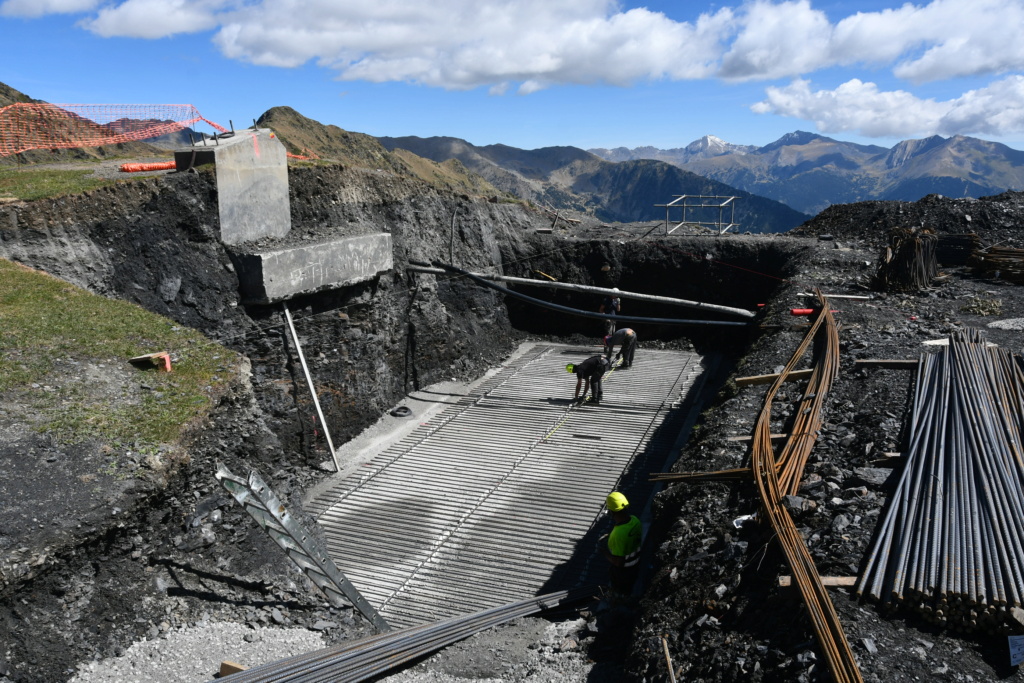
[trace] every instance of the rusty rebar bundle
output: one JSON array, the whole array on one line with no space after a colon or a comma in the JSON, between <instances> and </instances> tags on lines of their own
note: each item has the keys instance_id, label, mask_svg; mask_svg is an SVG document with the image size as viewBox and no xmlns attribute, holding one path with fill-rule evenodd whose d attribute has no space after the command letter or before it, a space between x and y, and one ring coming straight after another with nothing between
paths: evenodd
<instances>
[{"instance_id":1,"label":"rusty rebar bundle","mask_svg":"<svg viewBox=\"0 0 1024 683\"><path fill-rule=\"evenodd\" d=\"M975 270L990 276L995 276L1016 283L1024 283L1024 249L994 246L986 250L974 253L969 262Z\"/></svg>"},{"instance_id":2,"label":"rusty rebar bundle","mask_svg":"<svg viewBox=\"0 0 1024 683\"><path fill-rule=\"evenodd\" d=\"M794 580L802 595L824 658L836 683L858 683L863 680L841 624L802 537L781 501L783 497L797 492L808 457L821 427L823 404L839 369L839 345L838 328L826 298L817 292L819 310L812 325L782 372L768 390L753 433L751 467L709 473L702 478L728 479L752 475L760 495L763 519L768 521L779 540ZM812 372L797 408L796 416L788 436L777 457L772 447L771 412L774 398L791 373L814 344ZM653 474L652 480L697 480L699 475Z\"/></svg>"},{"instance_id":3,"label":"rusty rebar bundle","mask_svg":"<svg viewBox=\"0 0 1024 683\"><path fill-rule=\"evenodd\" d=\"M938 261L936 255L937 238L932 232L922 229L896 229L890 235L890 243L881 254L872 287L878 291L893 292L916 292L926 288L938 274Z\"/></svg>"}]
</instances>

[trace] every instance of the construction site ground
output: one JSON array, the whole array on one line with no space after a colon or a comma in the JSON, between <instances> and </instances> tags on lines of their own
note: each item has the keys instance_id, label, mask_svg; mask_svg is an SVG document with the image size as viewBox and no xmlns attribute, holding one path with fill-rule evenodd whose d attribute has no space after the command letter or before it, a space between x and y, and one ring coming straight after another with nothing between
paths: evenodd
<instances>
[{"instance_id":1,"label":"construction site ground","mask_svg":"<svg viewBox=\"0 0 1024 683\"><path fill-rule=\"evenodd\" d=\"M6 577L25 577L5 593L0 616L0 681L130 680L150 662L154 681L210 680L221 659L253 664L314 646L370 635L370 626L350 609L331 608L211 478L217 460L262 468L281 497L301 512L305 496L328 477L323 450L312 462L267 457L284 451L278 439L300 443L312 431L267 429L288 422L299 392L273 394L270 334L251 348L252 366L231 368L241 376L251 372L260 402L245 381L234 385L194 448L195 458L170 489L145 483L127 491L122 480L95 491L86 522L57 505L34 524L78 534L79 544L63 550L57 561L33 555L35 529L0 534L0 549L15 566ZM816 286L829 293L869 296L870 300L833 300L841 326L841 372L825 407L825 424L807 470L806 506L794 514L822 576L855 575L885 500L895 462L884 454L899 451L913 377L905 370L857 369L855 359L914 359L932 342L965 325L982 329L990 341L1019 352L1024 316L1024 290L1011 282L961 266L946 267L930 288L906 295L872 292L869 286L888 228L925 224L944 233L976 232L985 245L1023 246L1024 201L1013 192L997 203L930 198L914 204L888 203L834 207L794 236L725 236L738 252L783 244L799 254L768 301L763 334L735 360L734 377L778 372L806 330L804 319L790 314ZM400 681L665 681L670 660L680 681L826 681L812 630L793 591L778 585L788 568L763 527L735 523L758 508L752 484L673 485L654 498L648 543L650 573L639 600L605 609L588 602L544 619L530 618L469 638L395 675ZM1006 634L964 634L937 629L910 612L883 613L836 587L831 594L866 681L1016 681L1023 676L1009 665ZM703 412L674 469L695 472L743 465L749 436L765 389L725 383ZM583 338L522 332L473 320L457 333L421 340L422 354L441 354L447 340L478 343L449 376L468 381L504 360L507 342L586 343ZM44 490L47 468L71 466L74 456L39 437L36 443L4 455L4 500L33 495L26 480ZM221 292L210 288L170 312L210 331L233 320L233 333L249 324L230 301L230 281ZM578 237L606 239L612 268L638 254L632 243L652 226L591 227L580 227ZM347 314L342 330L353 347L388 344L371 325L352 325ZM89 276L81 262L67 258L31 264L72 280ZM137 224L138 239L158 246L158 229L170 232L178 219ZM380 416L398 403L359 393L356 408ZM195 194L192 184L178 190L146 185L139 195L162 192L160 203ZM684 342L641 342L636 364L643 364L645 348L691 348ZM458 394L460 383L437 385L435 376L418 390ZM795 387L778 400L780 422L798 395ZM157 291L129 261L125 275ZM449 240L446 223L434 238L442 253ZM209 281L229 270L214 262ZM466 307L487 307L466 293ZM297 629L303 639L286 644Z\"/></svg>"}]
</instances>

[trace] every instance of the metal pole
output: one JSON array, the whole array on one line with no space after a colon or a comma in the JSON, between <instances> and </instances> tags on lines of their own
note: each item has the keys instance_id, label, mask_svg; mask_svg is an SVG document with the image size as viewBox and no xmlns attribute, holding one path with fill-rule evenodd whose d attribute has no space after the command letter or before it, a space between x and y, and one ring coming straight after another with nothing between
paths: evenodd
<instances>
[{"instance_id":1,"label":"metal pole","mask_svg":"<svg viewBox=\"0 0 1024 683\"><path fill-rule=\"evenodd\" d=\"M283 309L285 313L289 329L298 354L299 359L319 418L330 450L332 459L338 472L341 470L340 466L330 434L329 429L323 414L314 385L312 381L294 325L291 315L286 302L282 302Z\"/></svg>"},{"instance_id":2,"label":"metal pole","mask_svg":"<svg viewBox=\"0 0 1024 683\"><path fill-rule=\"evenodd\" d=\"M454 264L454 234L455 222L460 206L457 205L453 214L451 223L450 236L450 244L449 263Z\"/></svg>"}]
</instances>

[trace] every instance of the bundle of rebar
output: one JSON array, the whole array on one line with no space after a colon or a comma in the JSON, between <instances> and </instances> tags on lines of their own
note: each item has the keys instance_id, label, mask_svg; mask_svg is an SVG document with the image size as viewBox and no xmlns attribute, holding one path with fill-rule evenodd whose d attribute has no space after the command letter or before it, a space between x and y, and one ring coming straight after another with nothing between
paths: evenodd
<instances>
[{"instance_id":1,"label":"bundle of rebar","mask_svg":"<svg viewBox=\"0 0 1024 683\"><path fill-rule=\"evenodd\" d=\"M924 229L896 229L890 235L890 243L881 254L872 287L878 291L891 292L918 292L929 286L938 273L938 261L936 257L936 235Z\"/></svg>"},{"instance_id":2,"label":"bundle of rebar","mask_svg":"<svg viewBox=\"0 0 1024 683\"><path fill-rule=\"evenodd\" d=\"M823 404L839 369L839 345L838 328L827 299L817 291L818 309L813 323L786 366L768 390L753 433L751 467L698 474L657 473L650 478L656 481L686 481L734 479L740 476L753 477L760 495L762 514L778 538L796 585L800 591L826 664L836 683L857 683L863 680L837 614L799 531L781 501L784 496L797 493L808 457L821 427ZM813 367L788 436L778 455L774 452L771 436L772 404L778 392L815 341Z\"/></svg>"},{"instance_id":3,"label":"bundle of rebar","mask_svg":"<svg viewBox=\"0 0 1024 683\"><path fill-rule=\"evenodd\" d=\"M331 647L281 660L232 674L231 681L238 683L354 683L372 678L491 627L561 605L592 597L597 592L593 586L566 591L561 591L442 621L385 633L353 641L344 642Z\"/></svg>"},{"instance_id":4,"label":"bundle of rebar","mask_svg":"<svg viewBox=\"0 0 1024 683\"><path fill-rule=\"evenodd\" d=\"M971 265L977 270L990 275L995 274L1000 278L1019 283L1024 282L1024 249L995 246L974 254L971 259Z\"/></svg>"},{"instance_id":5,"label":"bundle of rebar","mask_svg":"<svg viewBox=\"0 0 1024 683\"><path fill-rule=\"evenodd\" d=\"M1010 608L1022 606L1024 594L1024 464L1022 444L1024 421L1024 375L1010 352L986 345L979 331L955 334L941 352L920 356L910 431L912 440L905 457L904 469L884 518L879 520L876 535L857 585L857 593L892 609L902 604L920 612L930 621L957 630L1003 631Z\"/></svg>"}]
</instances>

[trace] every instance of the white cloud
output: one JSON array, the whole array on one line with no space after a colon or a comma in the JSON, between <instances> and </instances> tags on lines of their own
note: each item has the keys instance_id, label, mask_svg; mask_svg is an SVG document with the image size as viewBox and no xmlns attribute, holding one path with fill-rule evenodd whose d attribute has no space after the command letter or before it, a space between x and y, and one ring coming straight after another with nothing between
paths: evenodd
<instances>
[{"instance_id":1,"label":"white cloud","mask_svg":"<svg viewBox=\"0 0 1024 683\"><path fill-rule=\"evenodd\" d=\"M342 80L405 81L453 89L465 89L511 82L521 83L518 92L532 92L555 84L604 82L625 85L641 80L664 78L699 78L712 76L720 42L726 38L732 16L729 9L701 17L695 24L672 21L662 14L642 9L617 12L613 0L512 0L484 2L477 0L449 0L428 4L396 0L357 10L339 3L289 0L252 5L227 17L215 40L226 56L262 65L295 66L312 60L336 70Z\"/></svg>"},{"instance_id":2,"label":"white cloud","mask_svg":"<svg viewBox=\"0 0 1024 683\"><path fill-rule=\"evenodd\" d=\"M898 9L872 13L859 13L838 22L832 43L834 63L841 64L868 62L887 64L895 62L893 72L896 76L914 82L944 80L956 77L997 73L1024 68L1024 44L1019 40L1020 27L1024 25L1024 4L1019 0L936 0L924 6L906 4Z\"/></svg>"},{"instance_id":3,"label":"white cloud","mask_svg":"<svg viewBox=\"0 0 1024 683\"><path fill-rule=\"evenodd\" d=\"M121 4L102 7L95 17L82 21L81 25L102 37L123 36L151 39L162 38L181 33L192 33L211 29L217 25L216 10L221 9L226 3L215 0L204 1L186 0L127 0Z\"/></svg>"},{"instance_id":4,"label":"white cloud","mask_svg":"<svg viewBox=\"0 0 1024 683\"><path fill-rule=\"evenodd\" d=\"M869 137L908 137L926 134L980 134L997 136L1024 133L1024 76L1015 75L993 83L984 88L969 91L957 98L945 101L919 98L906 91L881 91L875 84L853 79L832 90L812 91L809 81L797 80L784 88L767 88L767 99L751 107L757 113L768 113L813 121L820 131L830 133L854 131Z\"/></svg>"},{"instance_id":5,"label":"white cloud","mask_svg":"<svg viewBox=\"0 0 1024 683\"><path fill-rule=\"evenodd\" d=\"M760 0L745 6L745 13L738 19L741 29L722 60L719 76L728 79L774 78L812 71L829 62L830 42L832 28L823 12L812 9L808 0L801 0L776 4Z\"/></svg>"},{"instance_id":6,"label":"white cloud","mask_svg":"<svg viewBox=\"0 0 1024 683\"><path fill-rule=\"evenodd\" d=\"M744 5L737 17L737 32L722 60L719 76L726 79L749 80L798 76L834 66L864 65L889 67L897 77L913 82L941 80L962 76L999 73L1024 68L1024 42L1019 39L1020 27L1024 25L1024 2L1020 0L937 0L920 6L907 3L896 9L856 13L831 24L822 10L814 10L809 0L789 0L782 2L755 0Z\"/></svg>"},{"instance_id":7,"label":"white cloud","mask_svg":"<svg viewBox=\"0 0 1024 683\"><path fill-rule=\"evenodd\" d=\"M336 71L342 80L403 81L453 89L520 83L519 92L563 84L608 83L622 85L653 79L691 79L762 80L799 77L830 67L863 65L890 69L898 77L914 83L970 75L998 74L1024 69L1024 42L1016 35L1024 24L1024 0L938 0L831 19L808 0L740 0L741 4L704 13L694 22L680 22L644 8L622 10L618 0L363 0L107 0L0 0L0 15L37 16L54 13L86 13L81 25L102 36L153 38L216 29L214 40L227 57L265 66L294 67L312 61Z\"/></svg>"},{"instance_id":8,"label":"white cloud","mask_svg":"<svg viewBox=\"0 0 1024 683\"><path fill-rule=\"evenodd\" d=\"M70 14L90 11L98 5L101 0L6 0L0 4L0 16L34 18L52 14Z\"/></svg>"},{"instance_id":9,"label":"white cloud","mask_svg":"<svg viewBox=\"0 0 1024 683\"><path fill-rule=\"evenodd\" d=\"M456 90L486 87L491 94L528 94L560 85L605 83L626 86L642 81L714 79L737 81L796 79L788 86L768 88L756 111L810 119L825 133L856 129L866 135L899 136L930 132L1001 133L1020 130L1020 80L1014 76L942 102L920 98L909 89L913 84L959 77L1000 76L1024 71L1024 41L1016 36L1024 22L1024 0L933 0L876 11L830 16L807 0L738 0L736 5L708 11L687 23L641 7L626 9L616 0L211 0L0 0L1 15L31 17L54 13L83 13L80 25L99 35L152 39L207 30L226 57L258 65L288 68L313 62L336 73L339 80L413 83ZM907 90L882 91L873 83L850 77L863 67L888 71L909 84ZM812 91L806 76L832 68L848 69L847 82L831 90Z\"/></svg>"}]
</instances>

